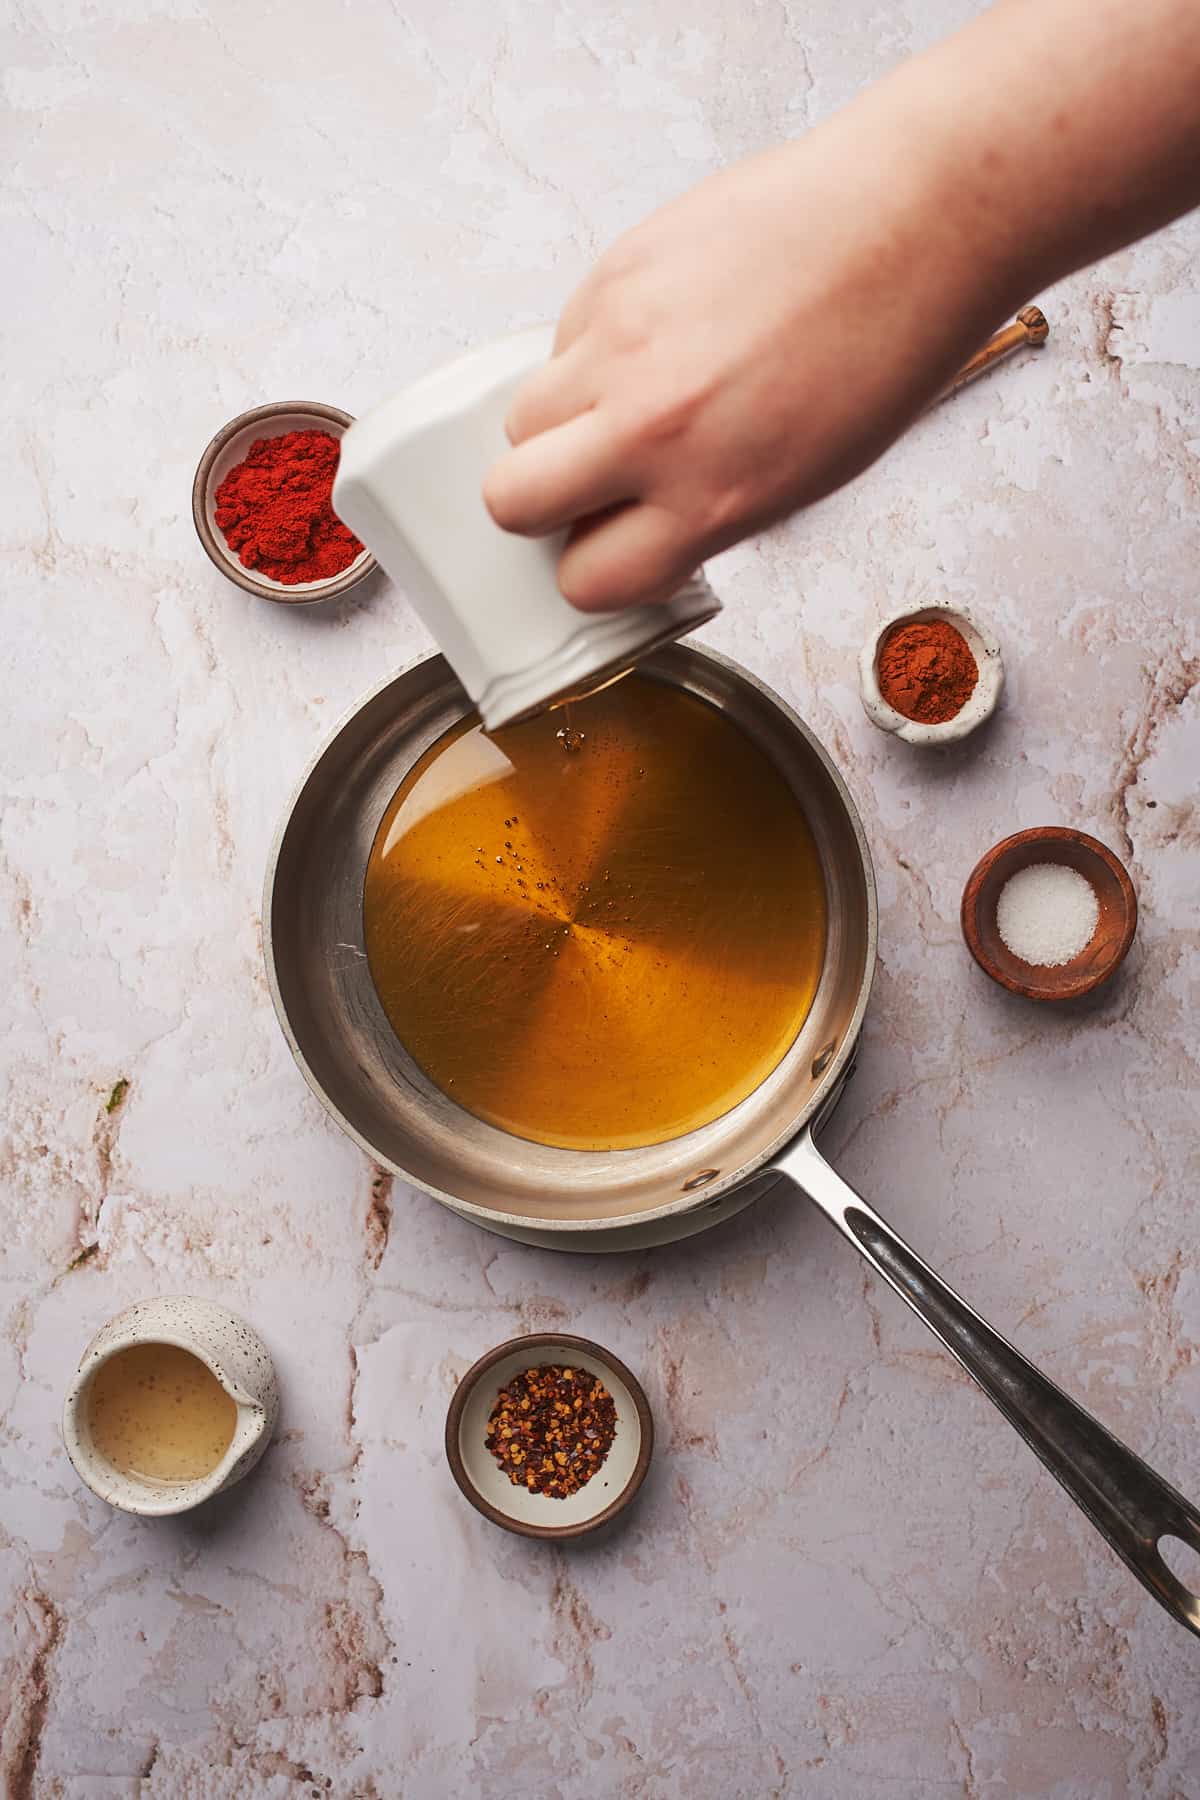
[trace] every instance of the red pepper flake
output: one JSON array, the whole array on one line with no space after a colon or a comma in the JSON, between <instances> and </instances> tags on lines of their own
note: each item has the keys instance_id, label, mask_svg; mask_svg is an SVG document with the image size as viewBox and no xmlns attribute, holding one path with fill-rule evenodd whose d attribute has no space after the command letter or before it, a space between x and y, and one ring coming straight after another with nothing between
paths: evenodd
<instances>
[{"instance_id":1,"label":"red pepper flake","mask_svg":"<svg viewBox=\"0 0 1200 1800\"><path fill-rule=\"evenodd\" d=\"M552 1498L565 1498L581 1489L601 1468L613 1444L617 1424L615 1403L601 1381L588 1372L568 1366L542 1365L519 1372L499 1393L488 1421L485 1444L512 1484Z\"/></svg>"},{"instance_id":2,"label":"red pepper flake","mask_svg":"<svg viewBox=\"0 0 1200 1800\"><path fill-rule=\"evenodd\" d=\"M286 586L329 579L345 570L362 553L363 545L332 511L331 494L341 449L336 438L322 430L300 430L254 441L245 459L229 471L215 493L215 521L242 565Z\"/></svg>"}]
</instances>

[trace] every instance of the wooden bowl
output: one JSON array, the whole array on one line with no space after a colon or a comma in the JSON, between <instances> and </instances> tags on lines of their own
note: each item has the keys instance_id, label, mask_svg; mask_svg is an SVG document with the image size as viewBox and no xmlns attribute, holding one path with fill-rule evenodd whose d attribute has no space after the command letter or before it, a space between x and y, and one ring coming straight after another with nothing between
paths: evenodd
<instances>
[{"instance_id":1,"label":"wooden bowl","mask_svg":"<svg viewBox=\"0 0 1200 1800\"><path fill-rule=\"evenodd\" d=\"M1037 827L1012 835L991 848L975 867L965 887L961 908L961 926L968 949L984 972L1009 991L1034 1000L1071 1000L1089 993L1113 975L1130 948L1137 922L1137 899L1131 880L1122 863L1108 847L1085 833L1065 827ZM1001 892L1010 878L1022 869L1041 862L1064 865L1083 875L1091 884L1099 905L1099 920L1089 943L1069 963L1047 967L1028 963L1011 952L1001 938L997 922L997 906Z\"/></svg>"},{"instance_id":2,"label":"wooden bowl","mask_svg":"<svg viewBox=\"0 0 1200 1800\"><path fill-rule=\"evenodd\" d=\"M629 1369L606 1349L586 1338L560 1333L542 1333L510 1339L481 1357L462 1377L452 1399L446 1421L445 1448L451 1471L462 1493L481 1514L504 1529L530 1537L554 1540L578 1538L608 1523L629 1506L645 1479L653 1451L653 1420L644 1391ZM486 1424L502 1387L524 1368L552 1362L585 1369L602 1380L616 1405L617 1429L612 1447L600 1470L576 1493L562 1499L532 1493L511 1483L485 1445Z\"/></svg>"},{"instance_id":3,"label":"wooden bowl","mask_svg":"<svg viewBox=\"0 0 1200 1800\"><path fill-rule=\"evenodd\" d=\"M378 563L366 548L348 567L336 575L310 582L286 584L244 566L215 521L215 494L228 472L244 459L254 441L300 430L322 430L340 441L354 419L341 409L319 402L279 402L256 407L234 418L215 435L203 453L194 479L192 501L193 519L198 538L214 565L237 586L259 598L290 605L313 604L343 595L374 571Z\"/></svg>"}]
</instances>

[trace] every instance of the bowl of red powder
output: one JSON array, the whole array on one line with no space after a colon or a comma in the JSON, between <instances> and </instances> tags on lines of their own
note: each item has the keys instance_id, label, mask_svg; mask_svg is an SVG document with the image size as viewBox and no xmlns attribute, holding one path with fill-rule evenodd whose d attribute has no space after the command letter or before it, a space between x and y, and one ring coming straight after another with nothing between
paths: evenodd
<instances>
[{"instance_id":1,"label":"bowl of red powder","mask_svg":"<svg viewBox=\"0 0 1200 1800\"><path fill-rule=\"evenodd\" d=\"M316 402L284 402L260 406L238 416L216 434L201 457L193 487L193 517L199 539L216 567L246 592L277 602L307 605L342 595L377 568L374 557L333 512L331 496L343 434L353 421L348 412Z\"/></svg>"},{"instance_id":2,"label":"bowl of red powder","mask_svg":"<svg viewBox=\"0 0 1200 1800\"><path fill-rule=\"evenodd\" d=\"M861 695L867 715L877 727L913 745L936 745L961 740L992 716L1002 694L1004 673L999 644L987 626L966 610L933 605L916 609L904 609L886 618L863 648L860 660Z\"/></svg>"}]
</instances>

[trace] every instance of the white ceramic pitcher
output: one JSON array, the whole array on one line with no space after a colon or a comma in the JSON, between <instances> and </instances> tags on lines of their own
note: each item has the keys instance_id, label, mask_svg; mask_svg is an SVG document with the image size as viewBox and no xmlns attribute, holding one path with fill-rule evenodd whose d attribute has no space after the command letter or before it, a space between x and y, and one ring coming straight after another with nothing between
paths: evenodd
<instances>
[{"instance_id":1,"label":"white ceramic pitcher","mask_svg":"<svg viewBox=\"0 0 1200 1800\"><path fill-rule=\"evenodd\" d=\"M132 1306L106 1323L87 1346L64 1404L63 1435L68 1455L78 1475L97 1495L115 1507L140 1515L161 1516L183 1512L236 1483L255 1466L269 1443L278 1413L278 1388L272 1360L260 1339L240 1318L215 1303L200 1298L179 1296L158 1298ZM88 1422L86 1399L90 1381L109 1358L133 1346L164 1343L189 1352L206 1365L237 1406L237 1419L230 1445L217 1465L202 1477L179 1483L128 1475L114 1467L94 1444Z\"/></svg>"},{"instance_id":2,"label":"white ceramic pitcher","mask_svg":"<svg viewBox=\"0 0 1200 1800\"><path fill-rule=\"evenodd\" d=\"M719 611L719 601L700 572L666 603L590 615L574 609L559 592L556 569L566 534L531 540L505 532L495 525L482 499L483 476L507 447L504 423L511 399L522 380L551 354L553 329L539 326L464 355L429 374L350 428L343 439L333 500L335 510L404 590L481 713L485 728L494 729L560 700L591 691L659 646L695 628Z\"/></svg>"}]
</instances>

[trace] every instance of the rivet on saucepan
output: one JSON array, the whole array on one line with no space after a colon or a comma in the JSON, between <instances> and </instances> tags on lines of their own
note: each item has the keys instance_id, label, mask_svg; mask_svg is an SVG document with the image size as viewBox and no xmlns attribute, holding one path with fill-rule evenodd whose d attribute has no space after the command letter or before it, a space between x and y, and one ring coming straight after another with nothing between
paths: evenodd
<instances>
[{"instance_id":1,"label":"rivet on saucepan","mask_svg":"<svg viewBox=\"0 0 1200 1800\"><path fill-rule=\"evenodd\" d=\"M837 1039L830 1041L820 1049L814 1058L811 1067L811 1075L816 1078L823 1074L830 1064L837 1048Z\"/></svg>"},{"instance_id":2,"label":"rivet on saucepan","mask_svg":"<svg viewBox=\"0 0 1200 1800\"><path fill-rule=\"evenodd\" d=\"M720 1171L714 1168L710 1168L698 1172L682 1184L682 1191L691 1192L707 1184L718 1175Z\"/></svg>"}]
</instances>

